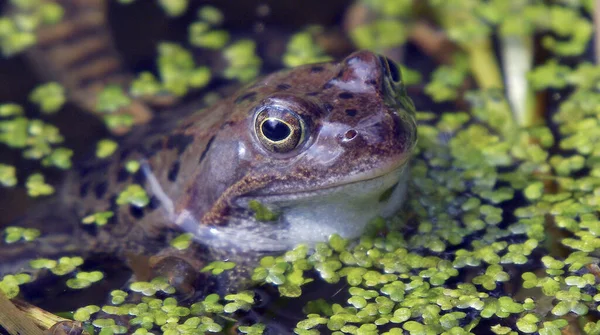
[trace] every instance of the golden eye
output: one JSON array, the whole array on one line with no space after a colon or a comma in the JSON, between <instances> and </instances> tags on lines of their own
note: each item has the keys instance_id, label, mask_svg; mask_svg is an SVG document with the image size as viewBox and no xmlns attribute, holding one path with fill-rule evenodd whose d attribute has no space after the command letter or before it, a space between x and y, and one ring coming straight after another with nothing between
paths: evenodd
<instances>
[{"instance_id":1,"label":"golden eye","mask_svg":"<svg viewBox=\"0 0 600 335\"><path fill-rule=\"evenodd\" d=\"M304 139L305 127L303 120L295 113L290 110L268 107L259 111L255 118L255 131L258 138L261 143L267 150L278 153L286 153L291 151L298 147Z\"/></svg>"}]
</instances>

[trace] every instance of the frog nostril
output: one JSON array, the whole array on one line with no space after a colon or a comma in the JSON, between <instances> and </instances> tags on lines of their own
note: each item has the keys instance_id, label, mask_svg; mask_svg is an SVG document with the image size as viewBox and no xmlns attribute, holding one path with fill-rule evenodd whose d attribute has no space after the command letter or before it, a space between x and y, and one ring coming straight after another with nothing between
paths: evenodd
<instances>
[{"instance_id":1,"label":"frog nostril","mask_svg":"<svg viewBox=\"0 0 600 335\"><path fill-rule=\"evenodd\" d=\"M355 138L358 134L357 130L351 129L345 132L344 137L343 141L345 142L350 141Z\"/></svg>"}]
</instances>

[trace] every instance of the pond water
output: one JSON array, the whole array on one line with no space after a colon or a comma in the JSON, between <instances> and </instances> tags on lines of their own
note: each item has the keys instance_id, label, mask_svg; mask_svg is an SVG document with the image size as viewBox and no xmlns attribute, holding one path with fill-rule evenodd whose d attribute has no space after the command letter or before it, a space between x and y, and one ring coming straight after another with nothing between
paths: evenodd
<instances>
[{"instance_id":1,"label":"pond water","mask_svg":"<svg viewBox=\"0 0 600 335\"><path fill-rule=\"evenodd\" d=\"M599 313L600 289L600 115L598 111L600 74L592 50L594 8L587 2L540 4L532 2L505 6L498 2L326 1L284 2L272 1L188 2L167 0L154 2L107 1L106 32L97 26L64 42L72 47L106 33L112 38L124 72L138 81L127 94L117 88L90 109L89 96L100 97L107 83L87 92L69 79L77 70L110 53L97 52L68 66L69 76L48 65L44 46L0 59L0 228L4 228L0 250L0 269L16 259L23 260L0 278L0 289L18 305L21 300L60 316L81 321L87 330L99 333L172 334L228 333L269 334L419 334L600 333ZM401 64L402 82L415 107L418 132L402 209L390 218L373 218L359 239L346 239L334 234L327 241L271 255L256 254L249 258L232 252L204 258L207 236L227 231L218 224L202 231L200 246L178 228L191 225L178 215L178 226L133 228L114 224L116 219L149 217L156 206L179 208L184 181L159 191L151 179L195 171L177 163L166 169L150 169L173 156L152 153L141 158L120 152L111 156L111 144L132 145L141 138L151 147L150 138L190 115L190 107L211 105L241 88L259 90L270 83L246 87L254 77L306 63L343 59L358 49L370 49ZM142 189L113 190L110 183L93 184L91 193L75 185L82 199L93 192L98 201L75 208L74 227L58 195L46 195L50 184L59 192L68 174L103 174L117 177L117 172L157 195L149 198ZM50 20L57 9L21 4L22 18L6 7L0 26L0 43L5 53L15 51L13 37L37 22L25 15L35 15ZM69 102L50 112L29 93L41 84L61 79ZM252 197L267 200L250 205L248 199L242 203L268 222L255 238L278 232L273 226L282 207L255 192ZM188 152L201 162L216 135L194 143L207 150L185 151L191 141L184 131L158 147ZM67 19L77 11L96 19L103 2L82 6L59 0ZM81 162L106 150L105 162L121 158L123 167L115 171L107 164L90 168ZM144 109L131 107L129 97L157 114L149 126L139 126L126 135L127 122L144 123ZM199 116L202 132L232 124ZM103 252L87 250L82 260L73 249L98 240ZM386 70L388 83L394 69L384 67L358 74L363 79ZM402 91L384 106L407 106ZM226 156L228 147L222 144L222 165L242 164ZM198 192L189 203L219 196ZM49 88L44 99L56 99L64 94ZM135 116L130 119L112 111L114 105ZM368 97L379 102L385 90L378 86L379 93ZM147 244L136 249L141 230ZM171 250L156 257L147 250ZM290 181L276 190L286 195ZM0 320L0 333L12 330ZM352 76L343 67L338 78ZM237 101L252 100L252 95L241 95ZM316 209L329 208L309 201ZM341 106L342 94L332 108ZM101 149L96 144L110 138ZM106 77L117 78L116 69ZM333 165L330 173L343 169ZM207 190L213 181L204 180Z\"/></svg>"}]
</instances>

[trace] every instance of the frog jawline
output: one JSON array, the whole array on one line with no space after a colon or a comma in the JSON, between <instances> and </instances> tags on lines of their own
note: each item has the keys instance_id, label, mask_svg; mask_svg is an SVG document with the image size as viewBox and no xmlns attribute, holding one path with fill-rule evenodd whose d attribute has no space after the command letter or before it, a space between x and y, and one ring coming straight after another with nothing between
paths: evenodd
<instances>
[{"instance_id":1,"label":"frog jawline","mask_svg":"<svg viewBox=\"0 0 600 335\"><path fill-rule=\"evenodd\" d=\"M352 175L352 174L340 177L336 177L337 180L318 187L308 188L300 190L285 192L269 193L269 190L260 190L257 192L252 194L252 197L258 200L264 198L268 198L273 199L277 197L288 197L292 195L305 195L307 196L321 192L332 192L339 188L342 188L352 184L358 184L382 178L388 175L392 175L405 168L411 156L409 155L402 155L384 163L380 162L382 166L378 168L370 169L369 171Z\"/></svg>"},{"instance_id":2,"label":"frog jawline","mask_svg":"<svg viewBox=\"0 0 600 335\"><path fill-rule=\"evenodd\" d=\"M318 242L326 242L331 235L336 233L345 238L352 239L359 237L370 220L378 215L391 216L400 209L406 193L408 174L408 167L403 165L395 170L375 178L314 191L283 195L239 198L235 203L241 207L246 208L249 201L254 199L271 209L280 213L278 220L273 222L259 222L245 211L246 215L234 215L226 226L213 226L195 225L194 229L187 229L198 241L215 249L237 250L239 252L271 252L289 250L301 243L312 245ZM379 194L396 185L391 195L387 200L379 201ZM184 225L189 228L194 225Z\"/></svg>"}]
</instances>

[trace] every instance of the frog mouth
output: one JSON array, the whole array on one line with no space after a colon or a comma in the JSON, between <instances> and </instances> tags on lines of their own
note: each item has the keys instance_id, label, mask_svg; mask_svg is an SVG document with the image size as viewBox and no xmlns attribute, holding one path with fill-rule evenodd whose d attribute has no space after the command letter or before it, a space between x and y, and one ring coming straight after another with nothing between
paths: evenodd
<instances>
[{"instance_id":1,"label":"frog mouth","mask_svg":"<svg viewBox=\"0 0 600 335\"><path fill-rule=\"evenodd\" d=\"M354 199L360 199L373 197L383 201L387 200L389 194L395 189L402 180L403 175L406 174L408 158L403 160L386 168L380 168L375 171L370 171L345 178L337 182L329 184L324 187L318 187L300 190L294 192L258 193L243 196L238 199L238 204L244 207L251 200L256 200L268 206L273 206L275 210L279 207L287 207L301 201L308 201L321 198L325 200L332 197L342 197L349 200Z\"/></svg>"},{"instance_id":2,"label":"frog mouth","mask_svg":"<svg viewBox=\"0 0 600 335\"><path fill-rule=\"evenodd\" d=\"M377 190L381 193L389 192L389 189L399 182L403 173L407 168L409 156L405 155L402 159L394 161L386 166L360 173L344 177L337 181L325 185L293 191L273 192L266 190L262 190L252 194L239 197L244 200L253 199L260 201L271 202L275 203L291 199L296 199L316 197L335 193L344 192L345 196L352 197L353 194L360 193L372 193ZM364 189L357 188L363 185ZM354 192L349 191L354 188Z\"/></svg>"}]
</instances>

